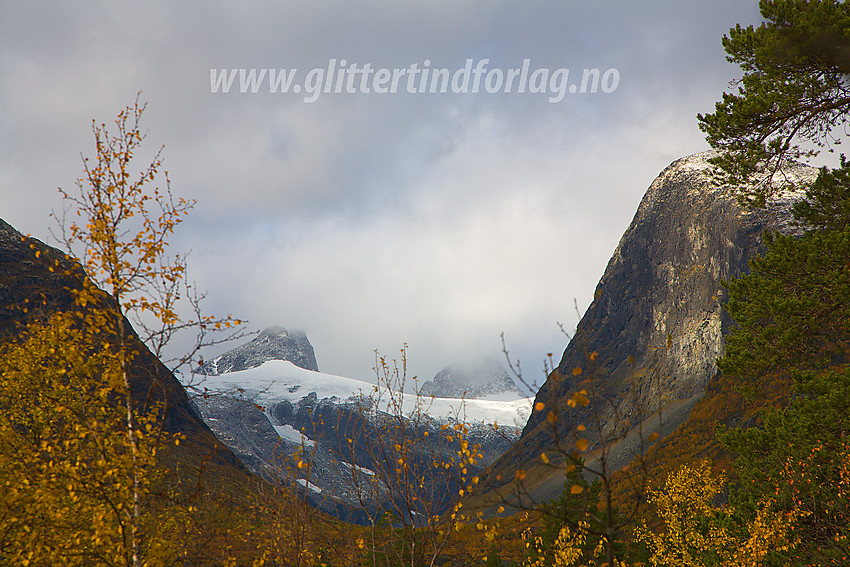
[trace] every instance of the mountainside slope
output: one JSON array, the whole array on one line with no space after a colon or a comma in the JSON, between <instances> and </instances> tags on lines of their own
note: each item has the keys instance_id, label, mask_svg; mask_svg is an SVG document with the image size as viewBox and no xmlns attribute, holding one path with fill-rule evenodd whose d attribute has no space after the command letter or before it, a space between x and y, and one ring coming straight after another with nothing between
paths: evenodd
<instances>
[{"instance_id":1,"label":"mountainside slope","mask_svg":"<svg viewBox=\"0 0 850 567\"><path fill-rule=\"evenodd\" d=\"M78 289L85 275L79 265L68 259L64 253L33 238L26 237L0 219L0 339L16 335L20 327L32 319L58 311L74 308L74 297L71 290ZM247 478L249 473L229 450L219 442L194 409L184 389L171 372L140 342L136 347L139 353L134 359L132 364L131 385L135 397L165 402L165 427L171 432L179 432L186 435L186 440L177 448L171 448L173 460L217 467L223 476L232 475L234 479Z\"/></svg>"},{"instance_id":2,"label":"mountainside slope","mask_svg":"<svg viewBox=\"0 0 850 567\"><path fill-rule=\"evenodd\" d=\"M558 407L557 435L564 439L576 424L586 423L590 454L600 446L600 438L620 437L661 408L665 408L654 428L663 436L675 430L704 392L707 381L717 373L715 361L724 351L723 337L732 324L722 305L725 300L721 282L748 270L748 260L759 252L762 230L794 231L790 224L790 207L803 193L789 193L771 203L767 212L746 211L725 190L712 182L707 152L676 160L653 181L613 254L596 289L595 298L583 316L557 368L538 392L536 401L545 404L547 409L532 414L517 445L493 466L492 477L512 478L514 469L535 462L541 451L552 449L554 432L545 419L550 408ZM601 430L592 427L590 408L568 406L569 397L588 377L611 403L600 410ZM785 170L787 177L804 182L813 180L818 170L796 163ZM628 454L614 455L617 466L627 465L637 448L630 447Z\"/></svg>"}]
</instances>

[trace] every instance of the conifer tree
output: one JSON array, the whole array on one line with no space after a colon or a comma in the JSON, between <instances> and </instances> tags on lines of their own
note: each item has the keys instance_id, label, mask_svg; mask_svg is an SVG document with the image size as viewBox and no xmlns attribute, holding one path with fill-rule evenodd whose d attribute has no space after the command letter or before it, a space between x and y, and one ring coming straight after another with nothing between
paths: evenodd
<instances>
[{"instance_id":1,"label":"conifer tree","mask_svg":"<svg viewBox=\"0 0 850 567\"><path fill-rule=\"evenodd\" d=\"M781 560L785 564L816 565L842 564L848 560L847 453L850 335L850 168L842 156L838 169L822 168L814 184L806 189L805 198L794 207L794 218L803 235L765 234L766 254L750 263L750 273L728 283L729 299L727 307L737 326L727 338L726 355L717 362L722 373L734 376L748 395L776 397L776 383L791 383L791 401L784 394L770 401L777 406L756 417L759 427L723 430L719 437L735 455L731 498L742 518L756 519L758 503L769 497L782 510L796 515L800 546ZM721 180L729 184L749 206L763 206L785 180L780 169L787 160L816 155L817 149L802 149L804 141L833 151L850 111L850 93L846 84L850 69L850 5L832 0L763 0L759 5L766 22L758 27L735 28L722 40L731 62L740 64L744 72L737 94L724 94L713 114L698 117L711 145L722 152L715 161L722 170Z\"/></svg>"},{"instance_id":2,"label":"conifer tree","mask_svg":"<svg viewBox=\"0 0 850 567\"><path fill-rule=\"evenodd\" d=\"M721 180L730 184L745 204L761 207L786 180L781 168L787 160L812 157L825 147L831 152L841 140L841 129L846 123L850 106L850 88L846 80L850 72L850 4L833 0L761 0L759 6L764 21L760 26L734 27L722 40L728 62L739 64L744 74L736 82L737 92L723 94L713 113L698 116L699 124L712 147L722 152L715 162L722 169Z\"/></svg>"}]
</instances>

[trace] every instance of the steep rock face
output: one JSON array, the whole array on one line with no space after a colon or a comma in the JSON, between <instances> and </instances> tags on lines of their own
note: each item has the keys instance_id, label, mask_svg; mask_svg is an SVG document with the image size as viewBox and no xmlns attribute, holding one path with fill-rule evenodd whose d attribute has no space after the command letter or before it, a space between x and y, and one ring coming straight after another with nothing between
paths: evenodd
<instances>
[{"instance_id":1,"label":"steep rock face","mask_svg":"<svg viewBox=\"0 0 850 567\"><path fill-rule=\"evenodd\" d=\"M199 374L214 375L259 367L263 362L271 360L287 360L300 367L310 370L319 371L313 348L306 335L303 331L291 331L279 326L273 326L265 329L253 340L228 351L212 360L208 361L195 371Z\"/></svg>"},{"instance_id":2,"label":"steep rock face","mask_svg":"<svg viewBox=\"0 0 850 567\"><path fill-rule=\"evenodd\" d=\"M4 221L0 220L0 338L14 337L30 320L74 307L74 297L71 290L79 288L85 275L81 267L62 252L33 238L25 237ZM182 386L173 375L140 341L135 348L140 352L133 360L131 371L131 386L134 397L163 403L165 425L168 431L186 434L186 439L174 452L197 462L207 462L222 468L229 474L247 476L247 471L230 451L219 442L197 413Z\"/></svg>"},{"instance_id":3,"label":"steep rock face","mask_svg":"<svg viewBox=\"0 0 850 567\"><path fill-rule=\"evenodd\" d=\"M523 396L503 367L497 362L490 360L475 366L450 366L443 369L435 375L433 380L424 382L419 393L424 396L432 396L444 398L482 398L498 394L507 394L514 395L518 398Z\"/></svg>"},{"instance_id":4,"label":"steep rock face","mask_svg":"<svg viewBox=\"0 0 850 567\"><path fill-rule=\"evenodd\" d=\"M748 261L761 250L760 238L763 229L792 232L790 206L803 195L790 192L772 202L766 212L745 211L727 191L711 182L708 152L679 159L666 168L649 187L634 217L611 258L595 292L595 298L582 318L555 372L538 392L536 400L548 405L546 410L533 413L524 429L520 443L494 467L504 472L536 458L539 452L552 446L552 429L545 424L548 410L554 403L560 410L557 433L563 437L577 423L591 423L589 409L568 407L568 393L580 387L581 382L589 377L612 403L601 410L604 436L622 435L660 407L675 408L664 417L663 435L677 426L704 391L706 381L716 373L715 361L725 349L723 337L732 323L722 306L725 300L721 282L748 271ZM785 174L797 182L812 182L818 170L796 163L786 169ZM591 450L600 445L599 432L587 427Z\"/></svg>"}]
</instances>

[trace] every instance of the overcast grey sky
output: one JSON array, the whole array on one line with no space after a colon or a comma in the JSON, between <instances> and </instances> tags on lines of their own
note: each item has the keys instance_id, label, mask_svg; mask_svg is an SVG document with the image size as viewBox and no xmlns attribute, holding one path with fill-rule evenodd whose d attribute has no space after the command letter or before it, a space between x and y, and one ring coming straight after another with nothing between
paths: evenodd
<instances>
[{"instance_id":1,"label":"overcast grey sky","mask_svg":"<svg viewBox=\"0 0 850 567\"><path fill-rule=\"evenodd\" d=\"M81 173L80 152L92 155L91 119L108 122L141 91L148 108L143 122L150 151L162 145L175 194L199 201L173 241L175 251L191 249L190 274L208 292L207 311L247 317L256 330L274 324L305 329L313 344L321 371L368 379L375 349L392 355L407 341L412 372L427 380L448 363L500 354L500 332L530 378L540 380L544 354L559 356L566 344L555 323L575 326L574 300L583 313L611 254L650 182L671 160L707 149L694 115L708 111L740 71L726 62L719 39L731 26L759 22L756 0L552 0L406 1L301 0L278 2L3 2L0 8L0 216L21 231L49 241L49 212L62 206L57 187L71 188ZM238 77L229 93L211 93L210 69L297 69L296 84L312 69L326 69L331 58L374 68L463 68L467 60L489 60L485 70L518 68L529 58L531 70L568 68L573 85L585 68L616 69L620 79L612 93L566 93L560 103L549 102L550 93L406 93L322 93L314 103L304 102L304 93L239 92Z\"/></svg>"}]
</instances>

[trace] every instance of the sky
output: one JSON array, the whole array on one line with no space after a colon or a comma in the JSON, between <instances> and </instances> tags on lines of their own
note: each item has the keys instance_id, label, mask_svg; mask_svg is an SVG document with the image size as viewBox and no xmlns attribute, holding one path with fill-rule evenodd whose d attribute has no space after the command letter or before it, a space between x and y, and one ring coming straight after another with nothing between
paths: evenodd
<instances>
[{"instance_id":1,"label":"sky","mask_svg":"<svg viewBox=\"0 0 850 567\"><path fill-rule=\"evenodd\" d=\"M501 333L528 382L542 382L547 352L558 360L568 341L557 324L571 332L589 303L610 256L653 178L675 159L709 149L696 122L742 72L725 60L720 37L735 25L760 22L756 0L428 0L290 0L275 2L31 2L8 0L0 4L0 219L51 244L49 212L64 207L57 188L71 189L82 174L81 155L93 156L92 120L108 123L139 94L147 106L142 122L145 139L139 165L161 146L173 194L198 201L171 241L173 252L189 252L189 275L206 294L205 313L243 317L255 331L274 324L307 331L321 371L369 380L376 350L392 358L407 344L408 371L424 382L447 365L501 356ZM242 92L239 69L295 72L287 92L271 92L268 72L254 93L249 83ZM427 81L422 70L446 69L452 81ZM591 79L581 91L584 69L599 69L600 80L594 93ZM395 92L379 70L398 75ZM228 92L213 78L235 77ZM207 359L227 348L208 350Z\"/></svg>"}]
</instances>

